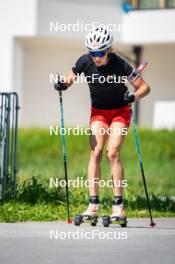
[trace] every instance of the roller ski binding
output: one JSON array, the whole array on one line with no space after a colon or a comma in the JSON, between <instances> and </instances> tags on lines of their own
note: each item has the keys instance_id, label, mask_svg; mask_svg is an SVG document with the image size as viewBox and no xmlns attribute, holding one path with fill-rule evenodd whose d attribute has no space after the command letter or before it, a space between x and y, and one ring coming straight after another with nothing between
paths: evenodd
<instances>
[{"instance_id":1,"label":"roller ski binding","mask_svg":"<svg viewBox=\"0 0 175 264\"><path fill-rule=\"evenodd\" d=\"M90 223L92 227L93 226L96 226L98 222L98 216L99 208L99 204L94 204L90 203L87 210L81 215L76 215L74 219L74 223L76 226L80 226L80 224L85 223Z\"/></svg>"},{"instance_id":2,"label":"roller ski binding","mask_svg":"<svg viewBox=\"0 0 175 264\"><path fill-rule=\"evenodd\" d=\"M106 215L102 217L102 223L104 227L109 227L110 224L118 224L122 227L127 227L127 217L125 215L124 208L123 204L119 204L121 205L113 205L112 208L112 213L111 217Z\"/></svg>"}]
</instances>

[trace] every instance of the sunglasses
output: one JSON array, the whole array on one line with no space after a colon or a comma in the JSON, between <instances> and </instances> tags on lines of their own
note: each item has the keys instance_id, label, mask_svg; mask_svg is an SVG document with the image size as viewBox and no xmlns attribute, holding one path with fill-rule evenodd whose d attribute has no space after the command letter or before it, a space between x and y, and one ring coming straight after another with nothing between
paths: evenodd
<instances>
[{"instance_id":1,"label":"sunglasses","mask_svg":"<svg viewBox=\"0 0 175 264\"><path fill-rule=\"evenodd\" d=\"M102 50L104 51L89 51L90 56L95 57L104 57L106 54L107 50Z\"/></svg>"}]
</instances>

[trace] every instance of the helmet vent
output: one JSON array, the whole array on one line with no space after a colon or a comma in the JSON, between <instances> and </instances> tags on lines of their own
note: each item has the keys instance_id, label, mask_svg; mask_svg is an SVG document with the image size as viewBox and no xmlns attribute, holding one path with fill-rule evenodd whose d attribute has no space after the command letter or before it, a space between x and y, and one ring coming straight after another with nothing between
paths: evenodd
<instances>
[{"instance_id":1,"label":"helmet vent","mask_svg":"<svg viewBox=\"0 0 175 264\"><path fill-rule=\"evenodd\" d=\"M113 38L112 34L107 28L105 25L100 24L96 26L92 31L88 33L86 37L85 42L86 47L90 50L104 50L112 46Z\"/></svg>"}]
</instances>

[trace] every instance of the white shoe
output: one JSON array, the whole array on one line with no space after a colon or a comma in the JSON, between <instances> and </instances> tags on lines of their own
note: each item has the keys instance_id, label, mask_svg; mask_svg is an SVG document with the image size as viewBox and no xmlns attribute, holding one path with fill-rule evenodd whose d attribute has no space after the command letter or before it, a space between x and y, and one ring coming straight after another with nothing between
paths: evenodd
<instances>
[{"instance_id":1,"label":"white shoe","mask_svg":"<svg viewBox=\"0 0 175 264\"><path fill-rule=\"evenodd\" d=\"M117 218L124 219L125 217L125 215L124 206L122 202L120 205L112 205L112 213L111 218Z\"/></svg>"},{"instance_id":2,"label":"white shoe","mask_svg":"<svg viewBox=\"0 0 175 264\"><path fill-rule=\"evenodd\" d=\"M99 212L99 204L95 204L89 203L89 205L86 211L83 212L82 216L85 216L94 217L98 216Z\"/></svg>"}]
</instances>

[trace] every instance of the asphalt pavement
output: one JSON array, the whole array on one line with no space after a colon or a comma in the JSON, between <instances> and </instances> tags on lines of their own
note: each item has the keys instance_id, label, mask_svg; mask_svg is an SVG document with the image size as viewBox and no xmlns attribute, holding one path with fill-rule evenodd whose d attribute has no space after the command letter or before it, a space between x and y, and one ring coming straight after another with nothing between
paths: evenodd
<instances>
[{"instance_id":1,"label":"asphalt pavement","mask_svg":"<svg viewBox=\"0 0 175 264\"><path fill-rule=\"evenodd\" d=\"M149 219L128 219L128 228L122 228L116 225L112 225L107 228L103 227L100 221L96 227L92 227L88 224L84 224L79 227L59 221L57 222L37 222L15 223L0 223L0 263L3 264L59 264L72 264L76 263L85 264L93 263L94 264L105 264L112 263L123 264L127 263L136 264L175 264L175 218L159 218L155 220L157 226L153 228L149 226Z\"/></svg>"}]
</instances>

